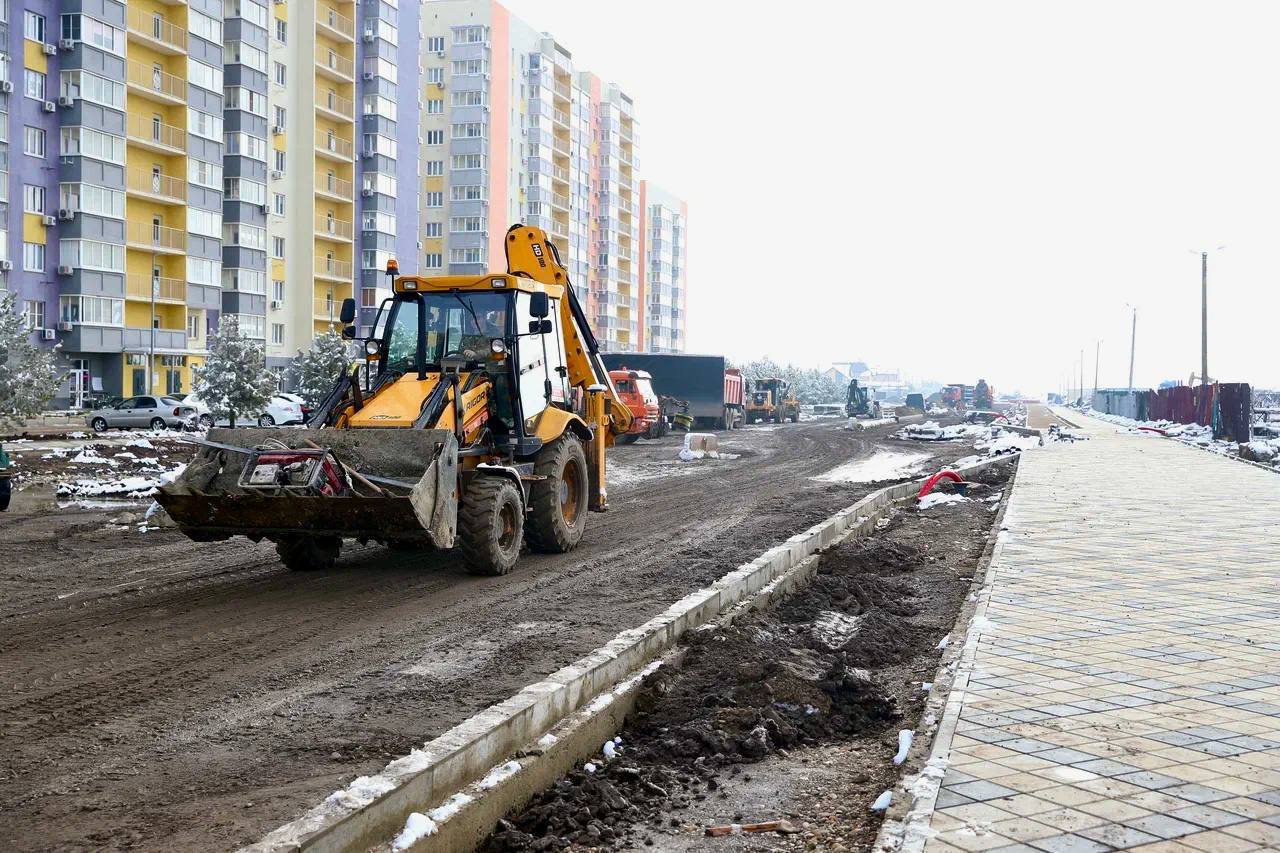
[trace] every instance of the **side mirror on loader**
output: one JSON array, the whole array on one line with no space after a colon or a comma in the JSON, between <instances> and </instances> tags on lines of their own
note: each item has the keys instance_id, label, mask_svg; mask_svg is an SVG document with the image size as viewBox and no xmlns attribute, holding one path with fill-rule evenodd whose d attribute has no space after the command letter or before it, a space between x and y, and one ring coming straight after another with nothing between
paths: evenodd
<instances>
[{"instance_id":1,"label":"side mirror on loader","mask_svg":"<svg viewBox=\"0 0 1280 853\"><path fill-rule=\"evenodd\" d=\"M547 334L551 333L553 329L552 322L547 319L538 320L536 319L529 322L529 334Z\"/></svg>"},{"instance_id":2,"label":"side mirror on loader","mask_svg":"<svg viewBox=\"0 0 1280 853\"><path fill-rule=\"evenodd\" d=\"M530 315L535 318L545 318L549 316L550 312L550 308L548 295L544 292L536 292L531 294L530 303Z\"/></svg>"},{"instance_id":3,"label":"side mirror on loader","mask_svg":"<svg viewBox=\"0 0 1280 853\"><path fill-rule=\"evenodd\" d=\"M352 325L356 317L356 302L354 298L345 298L342 302L340 310L340 320L342 324L347 326Z\"/></svg>"}]
</instances>

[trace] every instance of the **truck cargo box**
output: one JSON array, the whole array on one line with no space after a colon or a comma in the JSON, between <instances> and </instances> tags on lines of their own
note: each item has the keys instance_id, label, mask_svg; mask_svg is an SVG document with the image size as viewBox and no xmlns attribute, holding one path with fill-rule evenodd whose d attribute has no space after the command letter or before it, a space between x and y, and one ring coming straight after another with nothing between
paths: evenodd
<instances>
[{"instance_id":1,"label":"truck cargo box","mask_svg":"<svg viewBox=\"0 0 1280 853\"><path fill-rule=\"evenodd\" d=\"M611 370L625 368L647 371L651 375L653 388L656 393L688 401L690 414L699 428L724 428L726 413L740 422L743 418L744 381L737 369L727 368L725 357L717 355L678 354L634 352L629 353L601 353L607 368Z\"/></svg>"}]
</instances>

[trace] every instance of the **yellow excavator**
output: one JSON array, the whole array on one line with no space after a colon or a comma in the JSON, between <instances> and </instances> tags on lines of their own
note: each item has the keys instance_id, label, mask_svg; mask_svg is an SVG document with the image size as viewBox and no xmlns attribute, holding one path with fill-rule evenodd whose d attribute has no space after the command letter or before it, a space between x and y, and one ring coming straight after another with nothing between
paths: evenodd
<instances>
[{"instance_id":1,"label":"yellow excavator","mask_svg":"<svg viewBox=\"0 0 1280 853\"><path fill-rule=\"evenodd\" d=\"M273 540L283 564L295 571L332 567L344 539L379 542L396 549L458 548L469 571L479 574L505 574L515 566L524 542L535 552L567 552L581 541L588 512L607 509L605 450L629 430L632 415L617 395L554 244L540 228L515 225L505 235L507 271L480 276L400 277L394 260L387 265L393 292L380 306L372 335L360 341L362 356L312 415L306 429L214 429L198 441L197 455L174 482L161 488L157 499L184 533L195 541L222 540L234 535ZM343 336L354 340L355 302L349 299L342 305Z\"/></svg>"}]
</instances>

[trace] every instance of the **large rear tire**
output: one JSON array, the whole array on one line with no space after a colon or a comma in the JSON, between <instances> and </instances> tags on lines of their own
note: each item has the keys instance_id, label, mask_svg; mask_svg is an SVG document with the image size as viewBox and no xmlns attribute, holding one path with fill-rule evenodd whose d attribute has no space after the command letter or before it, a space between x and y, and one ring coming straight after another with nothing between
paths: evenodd
<instances>
[{"instance_id":1,"label":"large rear tire","mask_svg":"<svg viewBox=\"0 0 1280 853\"><path fill-rule=\"evenodd\" d=\"M640 434L629 433L623 435L617 436L615 440L617 444L632 444L638 441L640 437Z\"/></svg>"},{"instance_id":2,"label":"large rear tire","mask_svg":"<svg viewBox=\"0 0 1280 853\"><path fill-rule=\"evenodd\" d=\"M458 543L467 571L472 574L494 576L507 574L513 569L519 557L524 525L524 508L520 492L514 483L504 477L494 476L479 476L472 480L465 493L458 514Z\"/></svg>"},{"instance_id":3,"label":"large rear tire","mask_svg":"<svg viewBox=\"0 0 1280 853\"><path fill-rule=\"evenodd\" d=\"M341 541L340 537L299 535L286 538L276 542L277 553L282 563L291 571L316 571L332 569L341 550Z\"/></svg>"},{"instance_id":4,"label":"large rear tire","mask_svg":"<svg viewBox=\"0 0 1280 853\"><path fill-rule=\"evenodd\" d=\"M541 451L535 461L535 473L545 478L531 483L530 496L531 513L525 535L532 550L545 553L565 553L578 545L585 529L589 487L586 455L581 442L571 435L565 435Z\"/></svg>"}]
</instances>

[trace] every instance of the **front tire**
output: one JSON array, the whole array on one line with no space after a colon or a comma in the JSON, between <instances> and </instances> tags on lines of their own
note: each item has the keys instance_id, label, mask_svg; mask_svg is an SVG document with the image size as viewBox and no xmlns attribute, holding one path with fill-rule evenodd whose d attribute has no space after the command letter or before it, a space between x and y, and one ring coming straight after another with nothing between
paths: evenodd
<instances>
[{"instance_id":1,"label":"front tire","mask_svg":"<svg viewBox=\"0 0 1280 853\"><path fill-rule=\"evenodd\" d=\"M524 510L519 489L510 481L500 476L478 476L469 484L458 513L458 544L467 570L470 574L496 576L508 574L515 565L519 556L523 532Z\"/></svg>"},{"instance_id":2,"label":"front tire","mask_svg":"<svg viewBox=\"0 0 1280 853\"><path fill-rule=\"evenodd\" d=\"M290 571L318 571L332 569L341 550L341 538L332 536L317 536L301 535L289 537L276 542L276 550L281 561Z\"/></svg>"},{"instance_id":3,"label":"front tire","mask_svg":"<svg viewBox=\"0 0 1280 853\"><path fill-rule=\"evenodd\" d=\"M108 424L105 418L97 417L92 420L91 427L97 434L105 431L108 429Z\"/></svg>"},{"instance_id":4,"label":"front tire","mask_svg":"<svg viewBox=\"0 0 1280 853\"><path fill-rule=\"evenodd\" d=\"M530 495L531 514L525 536L532 550L545 553L563 553L571 550L579 544L585 530L589 486L586 454L580 441L568 434L541 450L536 460L535 473L546 478L531 484Z\"/></svg>"},{"instance_id":5,"label":"front tire","mask_svg":"<svg viewBox=\"0 0 1280 853\"><path fill-rule=\"evenodd\" d=\"M270 415L264 413L258 417L257 422L258 426L262 428L271 427L275 425L275 419Z\"/></svg>"}]
</instances>

